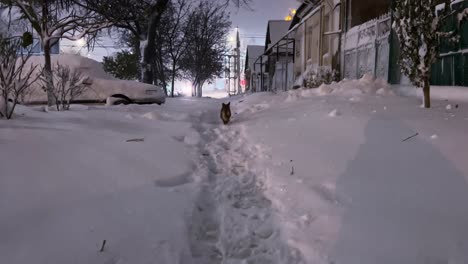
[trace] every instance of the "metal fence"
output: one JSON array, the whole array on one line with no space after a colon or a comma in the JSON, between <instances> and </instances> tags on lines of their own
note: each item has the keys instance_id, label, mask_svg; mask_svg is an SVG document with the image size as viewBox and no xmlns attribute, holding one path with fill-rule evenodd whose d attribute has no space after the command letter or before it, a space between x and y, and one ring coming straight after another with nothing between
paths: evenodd
<instances>
[{"instance_id":1,"label":"metal fence","mask_svg":"<svg viewBox=\"0 0 468 264\"><path fill-rule=\"evenodd\" d=\"M361 78L364 74L368 73L372 74L376 77L388 80L389 58L390 47L389 44L389 38L391 30L390 14L385 15L353 28L343 35L342 40L343 54L342 52L343 68L342 70L344 78L353 79Z\"/></svg>"}]
</instances>

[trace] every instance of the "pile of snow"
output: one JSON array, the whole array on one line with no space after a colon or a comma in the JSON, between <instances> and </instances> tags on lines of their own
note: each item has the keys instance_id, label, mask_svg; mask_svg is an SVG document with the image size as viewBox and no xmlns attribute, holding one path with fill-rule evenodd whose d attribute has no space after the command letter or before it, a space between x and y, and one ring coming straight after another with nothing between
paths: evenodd
<instances>
[{"instance_id":1,"label":"pile of snow","mask_svg":"<svg viewBox=\"0 0 468 264\"><path fill-rule=\"evenodd\" d=\"M142 112L151 112L161 107L150 105L133 107L130 112L123 112L124 107L91 107L86 111L68 111L57 114L48 114L38 111L30 111L26 115L11 122L0 121L0 176L0 263L68 263L73 262L94 264L111 263L191 263L188 224L193 222L190 216L196 205L197 186L189 183L195 180L194 166L197 156L187 144L177 139L193 133L190 123L176 122L152 122L142 118L128 119L125 115L137 116ZM98 252L105 239L106 243L103 253ZM175 106L169 110L176 113L180 107ZM139 144L127 140L144 139ZM81 110L83 106L75 106L72 110Z\"/></svg>"},{"instance_id":2,"label":"pile of snow","mask_svg":"<svg viewBox=\"0 0 468 264\"><path fill-rule=\"evenodd\" d=\"M318 95L320 96L332 94L346 95L353 96L353 100L351 101L355 101L358 96L363 94L378 95L387 96L394 95L390 85L386 81L381 79L375 78L370 74L365 74L361 79L355 80L351 80L345 79L339 82L334 82L331 84L322 84L318 89L312 89L302 88L298 90L289 91L288 97L287 101L293 101L298 98L307 98Z\"/></svg>"},{"instance_id":3,"label":"pile of snow","mask_svg":"<svg viewBox=\"0 0 468 264\"><path fill-rule=\"evenodd\" d=\"M328 115L330 117L336 117L341 115L341 113L336 109L332 110Z\"/></svg>"}]
</instances>

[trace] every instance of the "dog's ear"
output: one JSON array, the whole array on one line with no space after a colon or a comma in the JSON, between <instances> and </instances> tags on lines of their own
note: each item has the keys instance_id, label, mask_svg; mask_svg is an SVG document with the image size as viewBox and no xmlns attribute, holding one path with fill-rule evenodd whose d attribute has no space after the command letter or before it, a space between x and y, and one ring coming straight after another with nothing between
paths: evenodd
<instances>
[{"instance_id":1,"label":"dog's ear","mask_svg":"<svg viewBox=\"0 0 468 264\"><path fill-rule=\"evenodd\" d=\"M223 102L222 104L223 108L225 105Z\"/></svg>"},{"instance_id":2,"label":"dog's ear","mask_svg":"<svg viewBox=\"0 0 468 264\"><path fill-rule=\"evenodd\" d=\"M225 106L230 106L230 101L229 103Z\"/></svg>"}]
</instances>

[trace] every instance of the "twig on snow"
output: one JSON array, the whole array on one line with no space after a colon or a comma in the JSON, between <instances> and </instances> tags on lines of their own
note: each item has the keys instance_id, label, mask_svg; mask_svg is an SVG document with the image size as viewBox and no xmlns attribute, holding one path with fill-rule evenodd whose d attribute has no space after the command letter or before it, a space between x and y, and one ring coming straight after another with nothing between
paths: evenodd
<instances>
[{"instance_id":1,"label":"twig on snow","mask_svg":"<svg viewBox=\"0 0 468 264\"><path fill-rule=\"evenodd\" d=\"M144 138L139 138L135 139L130 139L125 142L144 142Z\"/></svg>"},{"instance_id":2,"label":"twig on snow","mask_svg":"<svg viewBox=\"0 0 468 264\"><path fill-rule=\"evenodd\" d=\"M104 252L105 247L106 243L106 240L103 240L101 247L99 252Z\"/></svg>"},{"instance_id":3,"label":"twig on snow","mask_svg":"<svg viewBox=\"0 0 468 264\"><path fill-rule=\"evenodd\" d=\"M415 133L415 134L409 137L402 140L402 142L408 141L408 140L413 138L419 135L419 133Z\"/></svg>"}]
</instances>

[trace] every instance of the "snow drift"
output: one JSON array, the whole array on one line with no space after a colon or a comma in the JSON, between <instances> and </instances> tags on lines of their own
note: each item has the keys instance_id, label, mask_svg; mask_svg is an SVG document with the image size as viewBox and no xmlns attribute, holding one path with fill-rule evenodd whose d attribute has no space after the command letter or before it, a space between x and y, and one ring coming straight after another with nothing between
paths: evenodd
<instances>
[{"instance_id":1,"label":"snow drift","mask_svg":"<svg viewBox=\"0 0 468 264\"><path fill-rule=\"evenodd\" d=\"M395 95L391 87L385 80L381 79L375 79L371 74L365 74L361 79L355 80L351 80L345 79L339 82L334 82L330 84L323 84L317 88L302 88L297 90L293 90L288 92L288 101L293 101L299 98L307 98L315 96L320 96L332 94L343 95L357 96L366 94L373 95L383 95L381 96Z\"/></svg>"}]
</instances>

